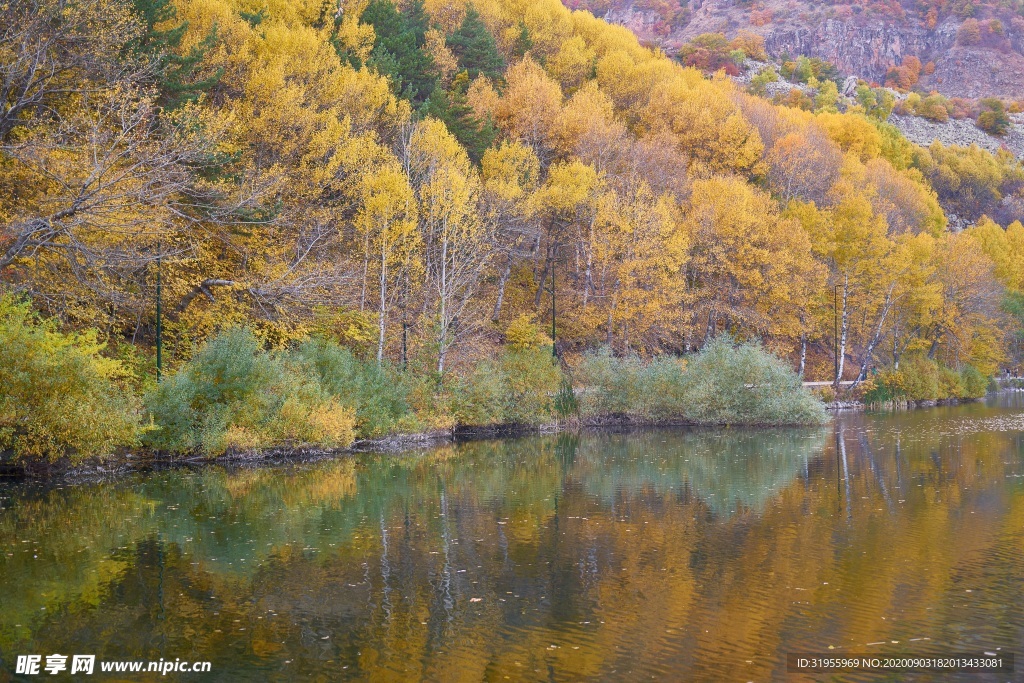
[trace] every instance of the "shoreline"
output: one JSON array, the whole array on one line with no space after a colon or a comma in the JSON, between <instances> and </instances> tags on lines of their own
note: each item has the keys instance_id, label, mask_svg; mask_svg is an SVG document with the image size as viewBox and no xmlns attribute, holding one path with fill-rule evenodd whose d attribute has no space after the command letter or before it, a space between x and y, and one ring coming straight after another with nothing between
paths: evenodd
<instances>
[{"instance_id":1,"label":"shoreline","mask_svg":"<svg viewBox=\"0 0 1024 683\"><path fill-rule=\"evenodd\" d=\"M378 438L358 440L346 448L324 448L310 445L228 453L212 458L197 454L174 456L143 450L115 454L71 466L60 461L28 464L0 463L0 481L22 480L43 483L56 481L85 482L115 478L135 473L178 468L201 468L218 465L237 466L255 465L263 466L337 459L363 454L399 454L443 445L544 434L645 429L714 429L733 428L764 429L812 427L819 425L781 424L699 424L681 419L649 420L626 415L609 415L565 422L534 425L508 424L433 430L415 433L390 435Z\"/></svg>"},{"instance_id":2,"label":"shoreline","mask_svg":"<svg viewBox=\"0 0 1024 683\"><path fill-rule=\"evenodd\" d=\"M255 465L266 466L311 462L349 457L359 454L396 454L449 444L505 438L517 438L538 434L648 429L728 429L732 428L765 429L811 427L815 425L783 424L700 424L678 418L656 420L621 414L613 414L538 425L513 424L459 427L357 440L346 448L323 448L312 445L234 452L211 458L201 455L171 456L144 450L121 453L71 466L60 461L28 464L0 463L0 481L22 480L43 483L57 481L80 483L106 480L138 473L177 468L203 468L216 465L237 466ZM872 410L912 410L984 401L980 398L925 400L881 406L870 406L858 401L835 401L825 404L825 409L833 416L839 413Z\"/></svg>"}]
</instances>

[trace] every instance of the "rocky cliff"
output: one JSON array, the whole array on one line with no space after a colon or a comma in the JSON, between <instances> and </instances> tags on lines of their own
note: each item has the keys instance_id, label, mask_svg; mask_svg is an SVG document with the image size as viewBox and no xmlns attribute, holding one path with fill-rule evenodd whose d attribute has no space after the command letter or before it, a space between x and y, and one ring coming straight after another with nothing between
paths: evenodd
<instances>
[{"instance_id":1,"label":"rocky cliff","mask_svg":"<svg viewBox=\"0 0 1024 683\"><path fill-rule=\"evenodd\" d=\"M627 26L645 40L659 45L671 52L700 33L721 32L731 37L743 29L764 36L767 53L774 57L814 56L833 62L843 73L883 84L890 66L900 66L908 56L918 57L923 64L933 63L918 85L921 89L938 91L949 97L977 98L991 95L1014 100L1024 99L1024 18L1009 14L998 20L998 32L972 43L960 36L963 19L955 15L928 20L914 10L889 12L865 9L862 4L825 6L801 0L736 3L726 0L667 0L659 4L648 0L583 0L576 5L590 10L610 21ZM992 9L982 21L985 29L996 15Z\"/></svg>"}]
</instances>

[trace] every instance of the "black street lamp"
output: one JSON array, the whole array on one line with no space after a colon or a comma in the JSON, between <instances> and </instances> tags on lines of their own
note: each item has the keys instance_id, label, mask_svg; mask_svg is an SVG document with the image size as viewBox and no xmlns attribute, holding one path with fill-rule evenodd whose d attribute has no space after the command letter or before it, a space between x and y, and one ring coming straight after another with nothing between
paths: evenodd
<instances>
[{"instance_id":1,"label":"black street lamp","mask_svg":"<svg viewBox=\"0 0 1024 683\"><path fill-rule=\"evenodd\" d=\"M156 377L158 384L161 380L162 368L162 286L161 279L162 261L161 246L158 242L157 249L157 268L156 291Z\"/></svg>"},{"instance_id":2,"label":"black street lamp","mask_svg":"<svg viewBox=\"0 0 1024 683\"><path fill-rule=\"evenodd\" d=\"M552 348L553 357L557 358L556 333L556 310L555 267L555 263L553 259L551 269L551 313L552 317L551 326Z\"/></svg>"}]
</instances>

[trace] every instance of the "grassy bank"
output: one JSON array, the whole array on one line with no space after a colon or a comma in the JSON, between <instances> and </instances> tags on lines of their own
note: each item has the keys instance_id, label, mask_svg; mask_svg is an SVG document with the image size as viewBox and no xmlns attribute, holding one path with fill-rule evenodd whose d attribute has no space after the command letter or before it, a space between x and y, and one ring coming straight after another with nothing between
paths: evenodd
<instances>
[{"instance_id":1,"label":"grassy bank","mask_svg":"<svg viewBox=\"0 0 1024 683\"><path fill-rule=\"evenodd\" d=\"M823 423L827 418L821 402L802 389L796 374L755 342L737 343L723 336L688 358L618 358L604 349L586 353L569 364L558 361L535 334L509 344L494 357L443 375L402 369L362 358L329 339L311 338L283 349L267 350L248 329L233 327L212 338L189 360L157 384L147 380L130 353L107 349L90 334L63 334L24 304L5 299L0 306L0 384L5 387L0 403L0 448L7 463L60 462L72 465L131 449L177 458L207 458L290 449L345 449L357 442L464 429L563 427L623 420L638 424L678 423L712 425L794 425Z\"/></svg>"}]
</instances>

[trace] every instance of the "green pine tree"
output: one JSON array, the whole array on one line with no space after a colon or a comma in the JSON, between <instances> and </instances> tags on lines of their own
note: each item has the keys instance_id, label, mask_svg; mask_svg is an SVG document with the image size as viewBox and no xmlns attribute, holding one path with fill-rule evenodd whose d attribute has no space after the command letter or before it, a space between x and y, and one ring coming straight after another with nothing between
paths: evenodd
<instances>
[{"instance_id":1,"label":"green pine tree","mask_svg":"<svg viewBox=\"0 0 1024 683\"><path fill-rule=\"evenodd\" d=\"M189 23L184 22L162 30L156 28L160 25L177 20L177 12L171 0L134 0L134 9L146 28L137 42L129 47L137 54L148 58L153 62L156 83L160 93L160 104L166 109L174 109L197 99L216 85L222 74L222 69L203 75L203 61L208 51L214 47L217 41L217 29L216 24L201 43L195 46L184 56L177 52Z\"/></svg>"},{"instance_id":2,"label":"green pine tree","mask_svg":"<svg viewBox=\"0 0 1024 683\"><path fill-rule=\"evenodd\" d=\"M458 29L446 39L447 44L456 58L459 67L467 72L471 81L481 74L493 80L500 79L506 63L497 48L496 41L483 22L479 14L472 6L468 6L464 20Z\"/></svg>"},{"instance_id":3,"label":"green pine tree","mask_svg":"<svg viewBox=\"0 0 1024 683\"><path fill-rule=\"evenodd\" d=\"M520 59L524 57L533 47L533 42L526 24L521 22L519 27L520 31L512 45L511 52L515 58Z\"/></svg>"},{"instance_id":4,"label":"green pine tree","mask_svg":"<svg viewBox=\"0 0 1024 683\"><path fill-rule=\"evenodd\" d=\"M395 94L418 105L423 104L433 92L437 80L432 58L423 50L428 22L421 0L413 0L404 13L400 13L390 0L373 0L364 11L360 21L373 26L376 36L368 64L379 73L388 77Z\"/></svg>"},{"instance_id":5,"label":"green pine tree","mask_svg":"<svg viewBox=\"0 0 1024 683\"><path fill-rule=\"evenodd\" d=\"M479 163L484 153L494 140L496 133L493 123L489 117L484 121L477 117L467 100L467 93L470 82L467 71L462 71L453 80L449 89L436 88L423 108L424 115L432 116L444 122L447 128L465 148L471 160L475 163Z\"/></svg>"}]
</instances>

